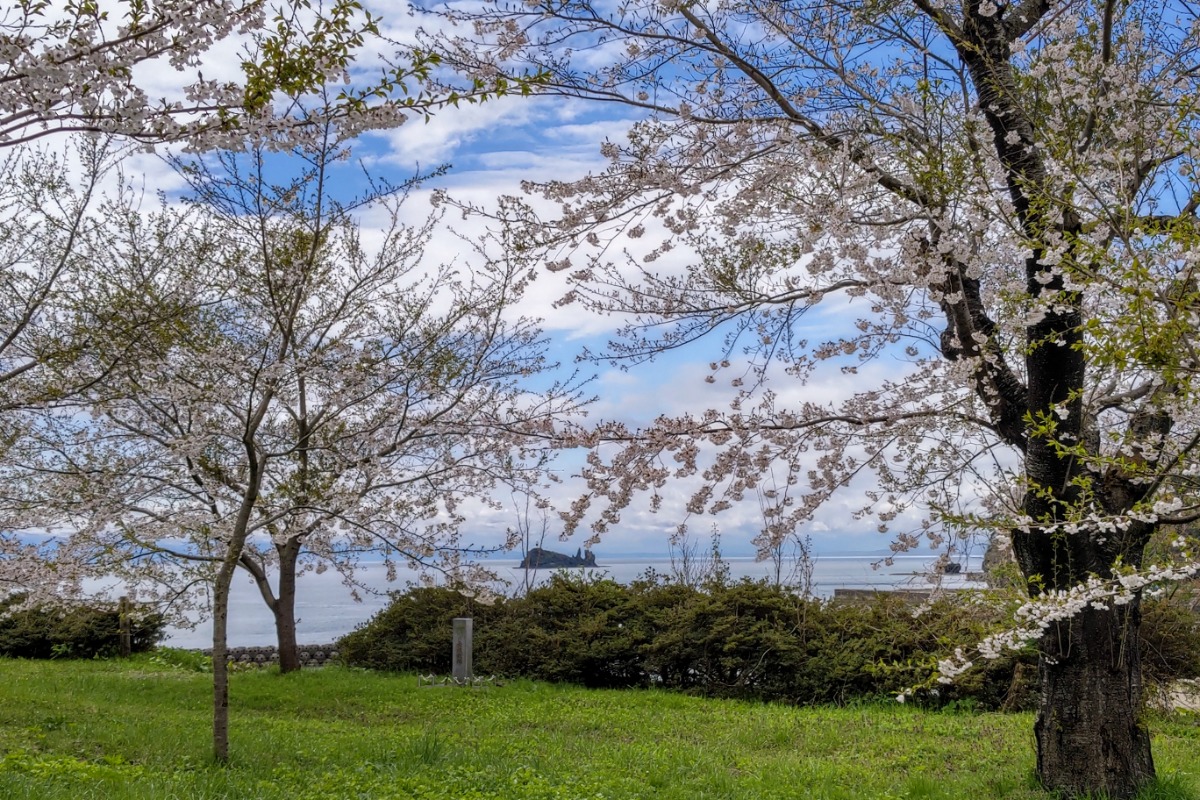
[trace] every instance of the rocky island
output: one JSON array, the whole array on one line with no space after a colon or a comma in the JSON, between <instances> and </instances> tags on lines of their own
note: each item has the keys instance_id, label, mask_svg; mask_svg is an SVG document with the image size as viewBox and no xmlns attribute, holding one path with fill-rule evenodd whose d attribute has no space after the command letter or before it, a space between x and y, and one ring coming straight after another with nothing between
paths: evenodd
<instances>
[{"instance_id":1,"label":"rocky island","mask_svg":"<svg viewBox=\"0 0 1200 800\"><path fill-rule=\"evenodd\" d=\"M537 547L530 549L522 560L519 569L551 569L589 567L597 567L595 556L592 551L579 548L574 556L555 552Z\"/></svg>"}]
</instances>

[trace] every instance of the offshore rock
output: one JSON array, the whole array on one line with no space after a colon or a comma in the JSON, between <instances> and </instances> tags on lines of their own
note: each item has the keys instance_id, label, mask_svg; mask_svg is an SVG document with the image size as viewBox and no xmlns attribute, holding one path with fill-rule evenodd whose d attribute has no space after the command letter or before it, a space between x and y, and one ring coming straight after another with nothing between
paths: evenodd
<instances>
[{"instance_id":1,"label":"offshore rock","mask_svg":"<svg viewBox=\"0 0 1200 800\"><path fill-rule=\"evenodd\" d=\"M592 567L597 567L594 553L590 550L578 549L575 556L559 553L541 548L535 547L530 549L522 560L519 569L550 569Z\"/></svg>"}]
</instances>

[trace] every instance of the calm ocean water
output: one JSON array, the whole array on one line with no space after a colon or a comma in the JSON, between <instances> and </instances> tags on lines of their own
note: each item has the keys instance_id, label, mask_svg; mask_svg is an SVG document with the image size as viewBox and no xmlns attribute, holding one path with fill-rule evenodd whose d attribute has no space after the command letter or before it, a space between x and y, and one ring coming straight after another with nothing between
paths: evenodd
<instances>
[{"instance_id":1,"label":"calm ocean water","mask_svg":"<svg viewBox=\"0 0 1200 800\"><path fill-rule=\"evenodd\" d=\"M397 582L388 584L382 565L367 565L360 572L358 578L377 593L362 595L362 602L356 602L337 574L327 572L321 575L307 574L299 579L297 598L298 638L301 643L322 644L331 642L368 620L388 603L386 591L403 589L417 575L402 571ZM896 557L892 566L879 565L880 556L822 556L815 559L813 575L813 592L827 598L838 588L920 588L928 585L925 577L934 557L909 555ZM262 646L276 643L272 616L248 577L239 575L232 592L229 637L229 646ZM631 581L651 567L663 574L671 574L670 559L624 558L601 559L595 572L621 582ZM201 624L191 629L170 628L165 644L177 647L200 648L211 646L211 625ZM725 558L732 578L767 578L772 574L770 565L750 558ZM518 569L519 559L488 561L500 575L518 585L525 572ZM965 571L978 571L981 556L963 561ZM549 570L530 573L542 581L549 576Z\"/></svg>"}]
</instances>

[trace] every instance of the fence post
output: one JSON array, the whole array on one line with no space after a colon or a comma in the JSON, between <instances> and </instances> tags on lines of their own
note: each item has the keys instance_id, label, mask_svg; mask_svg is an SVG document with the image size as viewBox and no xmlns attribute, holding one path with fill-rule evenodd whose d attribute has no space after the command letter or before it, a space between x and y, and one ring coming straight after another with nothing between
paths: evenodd
<instances>
[{"instance_id":1,"label":"fence post","mask_svg":"<svg viewBox=\"0 0 1200 800\"><path fill-rule=\"evenodd\" d=\"M453 627L452 676L456 683L463 684L469 683L473 676L472 653L473 618L453 618Z\"/></svg>"}]
</instances>

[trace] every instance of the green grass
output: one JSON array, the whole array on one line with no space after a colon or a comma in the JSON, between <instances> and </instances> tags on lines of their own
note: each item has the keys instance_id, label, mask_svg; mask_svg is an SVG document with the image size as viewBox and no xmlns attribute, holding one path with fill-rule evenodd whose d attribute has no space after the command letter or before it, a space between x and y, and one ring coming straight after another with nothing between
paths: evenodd
<instances>
[{"instance_id":1,"label":"green grass","mask_svg":"<svg viewBox=\"0 0 1200 800\"><path fill-rule=\"evenodd\" d=\"M578 798L779 798L1048 799L1033 783L1032 719L1027 715L924 711L895 704L834 708L794 708L700 699L665 693L596 691L523 682L488 689L418 688L416 678L330 668L285 676L263 671L232 676L231 764L223 769L209 759L211 676L140 658L125 662L32 662L0 660L0 799L253 798L288 800L367 798L563 800ZM1163 781L1145 796L1154 800L1193 800L1200 785L1200 718L1180 716L1153 719L1155 758Z\"/></svg>"}]
</instances>

